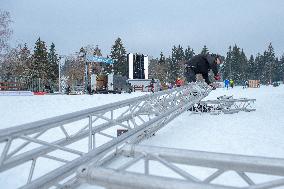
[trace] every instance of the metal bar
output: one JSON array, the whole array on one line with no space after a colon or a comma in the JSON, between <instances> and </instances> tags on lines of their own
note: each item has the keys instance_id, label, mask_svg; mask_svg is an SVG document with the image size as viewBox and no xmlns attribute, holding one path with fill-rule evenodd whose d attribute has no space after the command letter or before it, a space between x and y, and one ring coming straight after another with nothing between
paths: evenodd
<instances>
[{"instance_id":1,"label":"metal bar","mask_svg":"<svg viewBox=\"0 0 284 189\"><path fill-rule=\"evenodd\" d=\"M44 155L41 157L50 159L64 163L66 163L70 162L70 161L60 158L49 155Z\"/></svg>"},{"instance_id":2,"label":"metal bar","mask_svg":"<svg viewBox=\"0 0 284 189\"><path fill-rule=\"evenodd\" d=\"M67 138L69 138L70 137L67 132L65 128L63 128L65 127L61 125L60 128L66 137Z\"/></svg>"},{"instance_id":3,"label":"metal bar","mask_svg":"<svg viewBox=\"0 0 284 189\"><path fill-rule=\"evenodd\" d=\"M255 183L243 172L237 171L237 173L247 184L251 185L255 185Z\"/></svg>"},{"instance_id":4,"label":"metal bar","mask_svg":"<svg viewBox=\"0 0 284 189\"><path fill-rule=\"evenodd\" d=\"M157 154L165 159L174 163L178 163L192 165L201 166L220 169L225 170L232 170L244 172L260 173L274 175L284 176L284 159L278 158L259 157L251 156L239 155L219 153L208 152L198 151L170 148L156 147L152 146L138 145L133 146L129 144L126 144L123 150L125 154L128 154L134 150L135 153L144 153Z\"/></svg>"},{"instance_id":5,"label":"metal bar","mask_svg":"<svg viewBox=\"0 0 284 189\"><path fill-rule=\"evenodd\" d=\"M110 135L102 132L98 132L98 134L105 136L109 138L113 138L111 139L117 138L115 137Z\"/></svg>"},{"instance_id":6,"label":"metal bar","mask_svg":"<svg viewBox=\"0 0 284 189\"><path fill-rule=\"evenodd\" d=\"M8 152L10 148L12 140L10 137L7 141L3 151L2 152L0 159L0 167L2 165L6 158Z\"/></svg>"},{"instance_id":7,"label":"metal bar","mask_svg":"<svg viewBox=\"0 0 284 189\"><path fill-rule=\"evenodd\" d=\"M75 135L79 134L85 130L89 127L89 123L86 125L72 136L77 136ZM97 116L96 119L92 121L92 124L96 122L99 118Z\"/></svg>"},{"instance_id":8,"label":"metal bar","mask_svg":"<svg viewBox=\"0 0 284 189\"><path fill-rule=\"evenodd\" d=\"M104 116L98 115L96 115L96 116L109 122L112 123L119 125L123 127L128 128L127 126L121 123L116 121L117 120L110 119Z\"/></svg>"},{"instance_id":9,"label":"metal bar","mask_svg":"<svg viewBox=\"0 0 284 189\"><path fill-rule=\"evenodd\" d=\"M149 175L149 158L147 154L144 159L144 173L145 175Z\"/></svg>"},{"instance_id":10,"label":"metal bar","mask_svg":"<svg viewBox=\"0 0 284 189\"><path fill-rule=\"evenodd\" d=\"M218 170L204 180L203 182L205 183L209 183L214 180L214 179L218 177L226 171L223 170Z\"/></svg>"},{"instance_id":11,"label":"metal bar","mask_svg":"<svg viewBox=\"0 0 284 189\"><path fill-rule=\"evenodd\" d=\"M111 120L115 119L114 118L113 110L111 110Z\"/></svg>"},{"instance_id":12,"label":"metal bar","mask_svg":"<svg viewBox=\"0 0 284 189\"><path fill-rule=\"evenodd\" d=\"M35 139L25 136L23 136L19 137L19 138L30 141L36 143L52 147L57 149L61 149L60 150L76 154L81 156L85 153L79 151L64 147L57 145L52 144L41 140Z\"/></svg>"},{"instance_id":13,"label":"metal bar","mask_svg":"<svg viewBox=\"0 0 284 189\"><path fill-rule=\"evenodd\" d=\"M200 182L200 180L183 170L167 161L157 155L151 154L147 154L149 155L163 164L172 170L186 179L190 181L196 182Z\"/></svg>"},{"instance_id":14,"label":"metal bar","mask_svg":"<svg viewBox=\"0 0 284 189\"><path fill-rule=\"evenodd\" d=\"M26 141L28 142L26 142L20 146L18 147L7 155L7 158L10 158L11 157L22 149L26 146L32 142ZM37 134L37 135L32 138L36 138L35 139L37 138L46 132L44 131L41 132Z\"/></svg>"},{"instance_id":15,"label":"metal bar","mask_svg":"<svg viewBox=\"0 0 284 189\"><path fill-rule=\"evenodd\" d=\"M93 140L93 149L97 148L96 147L96 133L93 133L92 138L93 136L92 142Z\"/></svg>"},{"instance_id":16,"label":"metal bar","mask_svg":"<svg viewBox=\"0 0 284 189\"><path fill-rule=\"evenodd\" d=\"M54 150L54 148L49 146L43 146L38 148L37 148L23 153L19 155L17 155L6 160L4 164L0 166L0 172L4 171L10 168L12 168L19 165L31 160L36 157L42 156L43 155L49 153ZM82 139L88 136L88 131L86 131L80 134L77 134L68 140L66 140L66 138L53 142L52 144L63 146L73 143Z\"/></svg>"},{"instance_id":17,"label":"metal bar","mask_svg":"<svg viewBox=\"0 0 284 189\"><path fill-rule=\"evenodd\" d=\"M89 136L88 140L89 138L88 143L88 151L91 151L92 149L92 133L93 135L92 131L93 133L92 128L92 116L89 116L89 125L88 123L89 129Z\"/></svg>"},{"instance_id":18,"label":"metal bar","mask_svg":"<svg viewBox=\"0 0 284 189\"><path fill-rule=\"evenodd\" d=\"M146 122L140 117L142 116L138 115L136 116L144 123Z\"/></svg>"},{"instance_id":19,"label":"metal bar","mask_svg":"<svg viewBox=\"0 0 284 189\"><path fill-rule=\"evenodd\" d=\"M130 112L130 109L131 105L129 105L127 109L127 110L120 114L117 118L118 119L122 117L128 112Z\"/></svg>"},{"instance_id":20,"label":"metal bar","mask_svg":"<svg viewBox=\"0 0 284 189\"><path fill-rule=\"evenodd\" d=\"M117 168L116 170L120 171L125 170L140 160L144 157L144 155L140 155L136 157L124 164Z\"/></svg>"},{"instance_id":21,"label":"metal bar","mask_svg":"<svg viewBox=\"0 0 284 189\"><path fill-rule=\"evenodd\" d=\"M160 177L158 176L148 176L138 173L118 172L114 170L110 169L100 168L98 167L94 169L88 169L83 173L79 176L85 179L90 184L94 184L102 186L108 188L112 187L114 188L118 187L119 188L134 189L132 188L139 189L171 189L175 188L180 189L237 189L234 187L226 187L218 185L208 185L200 183L193 182L177 179Z\"/></svg>"},{"instance_id":22,"label":"metal bar","mask_svg":"<svg viewBox=\"0 0 284 189\"><path fill-rule=\"evenodd\" d=\"M274 188L280 186L284 186L284 179L278 179L280 180L276 180L260 184L258 184L251 186L247 187L247 189L263 189Z\"/></svg>"},{"instance_id":23,"label":"metal bar","mask_svg":"<svg viewBox=\"0 0 284 189\"><path fill-rule=\"evenodd\" d=\"M36 159L33 159L32 162L30 170L28 179L27 183L30 183L32 179L33 175L36 162Z\"/></svg>"}]
</instances>

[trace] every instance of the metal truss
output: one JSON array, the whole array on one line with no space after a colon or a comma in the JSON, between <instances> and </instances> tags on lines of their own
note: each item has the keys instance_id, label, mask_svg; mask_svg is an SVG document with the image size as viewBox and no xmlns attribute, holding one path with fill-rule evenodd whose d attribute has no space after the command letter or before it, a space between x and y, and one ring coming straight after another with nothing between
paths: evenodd
<instances>
[{"instance_id":1,"label":"metal truss","mask_svg":"<svg viewBox=\"0 0 284 189\"><path fill-rule=\"evenodd\" d=\"M239 188L246 189L264 189L284 186L284 159L226 154L179 149L127 144L118 151L120 152L116 154L116 158L106 164L83 167L78 171L78 176L83 180L91 184L101 185L108 189L111 188L122 188L129 189L133 188L142 189L170 189L174 188L185 189L235 189ZM230 178L222 179L222 182L213 183L228 172L235 173L230 175L230 177L238 177L244 184L240 186L239 183L230 183ZM172 174L162 175L158 170L165 166L178 176ZM206 168L207 173L204 177L204 169L201 175L196 174L198 168ZM255 174L262 175L261 181L258 180ZM267 176L270 178L266 181L263 181L263 176ZM139 172L135 171L135 165L141 169ZM187 166L194 166L195 170L191 168ZM159 167L156 166L158 162Z\"/></svg>"},{"instance_id":2,"label":"metal truss","mask_svg":"<svg viewBox=\"0 0 284 189\"><path fill-rule=\"evenodd\" d=\"M27 178L16 178L17 174L12 178L23 181L21 188L29 189L48 188L61 188L69 186L73 186L77 179L75 173L78 168L84 164L91 162L104 162L111 159L118 149L127 142L137 143L145 138L152 136L155 132L186 110L195 104L200 102L203 98L209 94L210 90L205 83L193 83L186 86L126 100L55 117L26 124L11 128L0 130L0 150L2 148L2 152L0 151L0 175L13 169L22 172L27 172ZM116 129L127 128L127 132L117 137ZM52 161L56 166L46 166L46 160Z\"/></svg>"},{"instance_id":3,"label":"metal truss","mask_svg":"<svg viewBox=\"0 0 284 189\"><path fill-rule=\"evenodd\" d=\"M226 114L230 114L237 113L241 111L249 112L257 110L254 107L254 103L257 99L250 99L244 98L234 99L233 96L228 96L224 95L224 96L217 97L217 100L211 100L201 101L200 103L196 104L188 110L195 112L193 113L203 113L218 114L222 113Z\"/></svg>"}]
</instances>

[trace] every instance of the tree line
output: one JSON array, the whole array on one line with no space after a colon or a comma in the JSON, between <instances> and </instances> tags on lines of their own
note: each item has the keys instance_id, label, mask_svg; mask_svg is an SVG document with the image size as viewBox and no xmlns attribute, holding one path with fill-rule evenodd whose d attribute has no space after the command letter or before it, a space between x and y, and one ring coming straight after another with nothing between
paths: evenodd
<instances>
[{"instance_id":1,"label":"tree line","mask_svg":"<svg viewBox=\"0 0 284 189\"><path fill-rule=\"evenodd\" d=\"M22 45L20 44L16 47L11 49L6 53L2 56L0 74L2 81L23 83L29 85L32 90L40 90L33 87L38 87L38 81L43 85L53 85L57 82L58 74L58 66L59 58L56 52L54 43L51 44L48 51L45 42L39 38L36 42L33 52L33 54L26 44Z\"/></svg>"},{"instance_id":2,"label":"tree line","mask_svg":"<svg viewBox=\"0 0 284 189\"><path fill-rule=\"evenodd\" d=\"M284 81L284 53L280 58L276 57L272 43L270 43L266 50L262 54L258 53L255 57L252 55L248 58L245 53L243 49L239 47L235 44L233 47L229 46L226 56L222 56L224 61L219 69L223 80L228 79L233 79L235 83L241 85L247 80L260 80L261 84L266 84L271 83L277 81ZM182 45L173 46L171 55L167 57L161 52L160 57L151 60L150 67L150 73L151 77L158 78L164 83L172 83L178 78L185 79L184 75L186 66L186 61L190 60L191 57L195 55L195 51L188 46L184 51ZM210 52L206 45L204 46L199 54L210 54ZM211 71L208 76L213 76Z\"/></svg>"},{"instance_id":3,"label":"tree line","mask_svg":"<svg viewBox=\"0 0 284 189\"><path fill-rule=\"evenodd\" d=\"M14 48L8 48L8 40L12 33L9 25L12 21L8 12L0 11L0 81L13 81L25 83L31 85L33 90L40 90L32 87L38 86L36 83L40 81L43 85L50 85L55 87L58 84L59 68L68 85L82 85L84 81L85 63L82 54L89 55L103 56L103 54L98 46L88 45L79 49L77 53L74 53L67 56L61 56L57 54L54 42L48 48L46 44L40 37L35 43L34 49L30 50L26 44L20 44ZM248 58L243 49L235 45L229 47L223 63L220 68L222 79L233 79L236 84L241 84L246 80L260 80L263 85L275 81L279 81L284 79L284 54L279 58L275 56L274 49L271 42L268 47L262 54L258 53L255 57L252 55ZM150 58L149 69L149 77L158 79L163 83L173 83L178 78L185 79L184 75L186 66L186 61L190 60L195 54L209 54L210 52L205 44L200 52L196 53L189 45L185 48L180 45L174 45L171 49L171 54L166 57L162 51L158 58ZM96 63L91 65L90 69L96 73L105 75L113 71L115 74L128 77L128 72L127 51L123 44L122 39L118 37L111 47L110 52L106 57L112 58L114 62L113 66L111 65ZM59 67L59 63L61 58L65 60L63 65Z\"/></svg>"},{"instance_id":4,"label":"tree line","mask_svg":"<svg viewBox=\"0 0 284 189\"><path fill-rule=\"evenodd\" d=\"M284 54L279 58L275 56L274 48L271 43L270 43L266 50L262 54L258 53L255 57L251 54L249 58L245 55L245 51L236 45L232 47L230 46L226 56L225 61L221 68L221 71L223 79L233 79L238 84L242 84L243 81L248 80L259 80L263 84L268 84L277 81L284 81Z\"/></svg>"}]
</instances>

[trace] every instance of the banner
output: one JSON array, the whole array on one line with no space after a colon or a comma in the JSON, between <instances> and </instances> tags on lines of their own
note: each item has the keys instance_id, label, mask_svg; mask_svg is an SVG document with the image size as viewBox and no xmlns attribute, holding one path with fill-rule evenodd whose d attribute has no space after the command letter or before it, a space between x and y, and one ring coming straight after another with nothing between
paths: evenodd
<instances>
[{"instance_id":1,"label":"banner","mask_svg":"<svg viewBox=\"0 0 284 189\"><path fill-rule=\"evenodd\" d=\"M109 64L113 64L113 59L109 58L107 58L99 56L95 56L87 55L86 60L88 62L101 62Z\"/></svg>"}]
</instances>

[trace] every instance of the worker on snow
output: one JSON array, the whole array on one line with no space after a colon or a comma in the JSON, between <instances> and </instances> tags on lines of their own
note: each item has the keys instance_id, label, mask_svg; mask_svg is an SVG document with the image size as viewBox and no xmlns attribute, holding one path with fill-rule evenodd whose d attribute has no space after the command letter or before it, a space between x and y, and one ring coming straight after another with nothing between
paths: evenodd
<instances>
[{"instance_id":1,"label":"worker on snow","mask_svg":"<svg viewBox=\"0 0 284 189\"><path fill-rule=\"evenodd\" d=\"M222 63L222 59L221 56L213 54L206 54L208 55L198 54L200 55L193 56L190 60L186 62L186 77L188 82L196 82L196 76L197 74L201 74L203 78L208 85L212 84L211 83L208 76L209 71L212 70L214 74L214 79L216 80L220 80L220 75L218 72L218 65Z\"/></svg>"}]
</instances>

